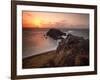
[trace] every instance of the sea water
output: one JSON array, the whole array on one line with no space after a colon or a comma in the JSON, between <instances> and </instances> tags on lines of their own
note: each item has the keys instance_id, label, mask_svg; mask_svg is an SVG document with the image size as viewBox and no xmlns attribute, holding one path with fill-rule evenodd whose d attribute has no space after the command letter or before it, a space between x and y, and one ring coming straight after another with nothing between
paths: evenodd
<instances>
[{"instance_id":1,"label":"sea water","mask_svg":"<svg viewBox=\"0 0 100 80\"><path fill-rule=\"evenodd\" d=\"M40 29L42 30L27 29L23 29L22 37L23 35L22 40L22 57L25 58L30 57L28 56L33 56L38 54L42 54L49 51L56 50L58 44L56 40L54 40L51 38L46 36L46 34L48 30L49 29L45 30ZM84 37L86 39L90 38L89 37L89 30L87 29L59 29L62 31L66 33L66 34L70 33L77 36Z\"/></svg>"}]
</instances>

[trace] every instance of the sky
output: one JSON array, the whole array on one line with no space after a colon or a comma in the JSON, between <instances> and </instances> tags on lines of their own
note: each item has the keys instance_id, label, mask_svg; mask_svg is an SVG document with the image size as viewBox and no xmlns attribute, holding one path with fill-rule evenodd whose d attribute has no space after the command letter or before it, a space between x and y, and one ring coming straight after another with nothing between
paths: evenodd
<instances>
[{"instance_id":1,"label":"sky","mask_svg":"<svg viewBox=\"0 0 100 80\"><path fill-rule=\"evenodd\" d=\"M25 28L73 28L77 29L81 28L84 29L82 28L87 29L89 26L89 14L85 14L75 13L61 13L47 12L41 12L27 11L23 11L22 14L22 27Z\"/></svg>"}]
</instances>

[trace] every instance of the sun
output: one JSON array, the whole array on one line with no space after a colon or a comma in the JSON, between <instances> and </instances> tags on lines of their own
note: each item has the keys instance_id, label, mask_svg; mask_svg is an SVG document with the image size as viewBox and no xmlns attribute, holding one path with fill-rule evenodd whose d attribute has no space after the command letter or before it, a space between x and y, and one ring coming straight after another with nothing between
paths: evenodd
<instances>
[{"instance_id":1,"label":"sun","mask_svg":"<svg viewBox=\"0 0 100 80\"><path fill-rule=\"evenodd\" d=\"M36 18L35 20L34 18L33 24L38 28L42 27L41 26L42 20L40 18Z\"/></svg>"}]
</instances>

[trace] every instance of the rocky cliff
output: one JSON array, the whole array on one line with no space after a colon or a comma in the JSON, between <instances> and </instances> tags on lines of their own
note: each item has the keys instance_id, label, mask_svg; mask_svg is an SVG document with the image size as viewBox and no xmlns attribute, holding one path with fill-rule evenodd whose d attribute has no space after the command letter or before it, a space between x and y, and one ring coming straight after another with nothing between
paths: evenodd
<instances>
[{"instance_id":1,"label":"rocky cliff","mask_svg":"<svg viewBox=\"0 0 100 80\"><path fill-rule=\"evenodd\" d=\"M82 38L84 37L80 37L70 34L68 34L66 38L61 39L61 41L60 41L58 46L56 50L57 51L52 51L44 54L44 53L40 55L34 56L23 60L23 68L30 68L45 67L57 67L72 66L85 66L89 65L89 40L87 39Z\"/></svg>"},{"instance_id":2,"label":"rocky cliff","mask_svg":"<svg viewBox=\"0 0 100 80\"><path fill-rule=\"evenodd\" d=\"M68 36L66 38L61 40L61 43L60 41L56 51L57 54L54 60L55 66L80 66L89 65L89 40L87 39L85 39L82 37L75 36L71 34L68 34Z\"/></svg>"}]
</instances>

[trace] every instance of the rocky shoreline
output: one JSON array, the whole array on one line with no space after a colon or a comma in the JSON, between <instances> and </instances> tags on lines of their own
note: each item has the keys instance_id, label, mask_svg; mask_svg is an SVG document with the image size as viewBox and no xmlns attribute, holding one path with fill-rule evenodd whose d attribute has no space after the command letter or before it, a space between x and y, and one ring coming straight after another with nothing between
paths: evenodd
<instances>
[{"instance_id":1,"label":"rocky shoreline","mask_svg":"<svg viewBox=\"0 0 100 80\"><path fill-rule=\"evenodd\" d=\"M61 39L61 41L60 41L58 46L56 50L52 52L53 51L44 54L44 53L40 55L37 55L35 58L34 56L30 58L24 59L23 60L23 68L38 68L53 67L62 67L67 66L65 67L72 66L88 66L89 64L89 39L84 39L83 37L79 37L71 34L68 34L66 38Z\"/></svg>"}]
</instances>

